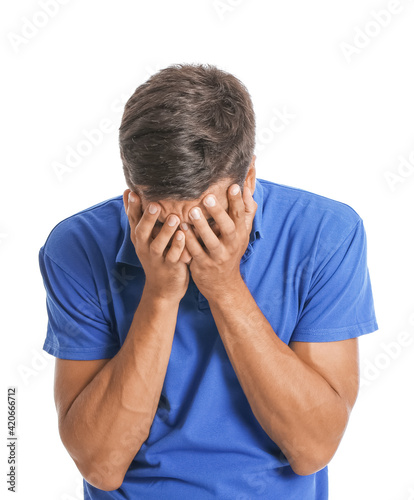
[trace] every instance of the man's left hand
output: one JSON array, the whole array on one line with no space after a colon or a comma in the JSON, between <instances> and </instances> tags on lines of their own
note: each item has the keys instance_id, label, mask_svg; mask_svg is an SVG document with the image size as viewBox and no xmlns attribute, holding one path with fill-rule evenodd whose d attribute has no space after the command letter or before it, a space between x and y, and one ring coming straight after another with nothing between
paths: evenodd
<instances>
[{"instance_id":1,"label":"man's left hand","mask_svg":"<svg viewBox=\"0 0 414 500\"><path fill-rule=\"evenodd\" d=\"M186 235L185 240L186 247L192 258L189 268L193 279L197 287L207 300L219 298L223 294L238 286L243 281L240 272L240 261L246 250L248 245L254 217L258 206L254 200L248 187L244 187L243 196L238 185L233 183L227 191L228 203L228 214L224 209L213 194L207 194L202 202L218 226L218 235L212 230L200 209L194 208L190 210L190 216L196 229L206 248L206 251L196 238L194 231L190 227L186 230L182 227ZM192 210L198 210L199 219L192 217ZM211 197L216 203L212 206L208 204ZM239 188L236 194L232 194L234 186Z\"/></svg>"}]
</instances>

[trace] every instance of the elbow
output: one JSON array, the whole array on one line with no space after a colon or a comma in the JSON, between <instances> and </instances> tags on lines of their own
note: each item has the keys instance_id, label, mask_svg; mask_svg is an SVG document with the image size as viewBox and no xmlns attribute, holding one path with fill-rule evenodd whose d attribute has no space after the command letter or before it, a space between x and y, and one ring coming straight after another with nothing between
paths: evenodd
<instances>
[{"instance_id":1,"label":"elbow","mask_svg":"<svg viewBox=\"0 0 414 500\"><path fill-rule=\"evenodd\" d=\"M332 447L325 446L319 449L315 446L296 446L294 450L290 449L288 453L285 455L294 473L301 476L305 476L314 474L326 467L333 457L337 448L337 443Z\"/></svg>"},{"instance_id":2,"label":"elbow","mask_svg":"<svg viewBox=\"0 0 414 500\"><path fill-rule=\"evenodd\" d=\"M294 451L291 455L292 460L289 460L292 470L297 474L302 476L311 475L321 470L327 466L334 456L338 448L345 431L349 414L347 410L344 409L343 418L337 422L337 427L333 433L322 443L319 436L317 445L314 439L313 445L306 444L305 446L296 447Z\"/></svg>"},{"instance_id":3,"label":"elbow","mask_svg":"<svg viewBox=\"0 0 414 500\"><path fill-rule=\"evenodd\" d=\"M117 465L116 456L112 455L102 460L89 460L87 464L85 461L79 463L73 458L77 467L87 483L88 483L92 486L103 491L113 491L118 489L122 486L126 472L125 470L121 472Z\"/></svg>"},{"instance_id":4,"label":"elbow","mask_svg":"<svg viewBox=\"0 0 414 500\"><path fill-rule=\"evenodd\" d=\"M336 447L333 453L331 449L329 453L325 452L320 454L304 454L299 456L296 460L292 460L290 463L292 470L298 475L305 476L314 474L319 471L326 467L333 457L336 451Z\"/></svg>"},{"instance_id":5,"label":"elbow","mask_svg":"<svg viewBox=\"0 0 414 500\"><path fill-rule=\"evenodd\" d=\"M107 463L98 465L95 461L89 461L88 463L84 460L81 462L76 459L72 454L71 457L82 476L88 484L102 491L113 491L119 489L123 483L124 477L120 477L115 470L115 467L109 468Z\"/></svg>"},{"instance_id":6,"label":"elbow","mask_svg":"<svg viewBox=\"0 0 414 500\"><path fill-rule=\"evenodd\" d=\"M92 486L103 491L113 491L119 489L123 482L126 471L121 471L119 466L120 462L119 452L115 451L104 456L101 450L97 449L91 449L92 445L89 441L88 445L80 439L72 428L68 427L63 418L59 422L59 433L62 443L72 459L83 478Z\"/></svg>"},{"instance_id":7,"label":"elbow","mask_svg":"<svg viewBox=\"0 0 414 500\"><path fill-rule=\"evenodd\" d=\"M87 483L96 488L103 491L113 491L118 489L121 487L124 480L125 472L123 475L116 466L116 462L107 459L103 461L95 460L91 460L87 463L84 461L80 464L72 457L79 471Z\"/></svg>"},{"instance_id":8,"label":"elbow","mask_svg":"<svg viewBox=\"0 0 414 500\"><path fill-rule=\"evenodd\" d=\"M98 489L103 491L107 491L107 492L116 490L120 488L124 480L119 480L118 478L110 476L111 477L104 477L100 474L95 472L90 473L90 474L83 476L86 482L87 482L94 487Z\"/></svg>"},{"instance_id":9,"label":"elbow","mask_svg":"<svg viewBox=\"0 0 414 500\"><path fill-rule=\"evenodd\" d=\"M302 476L312 475L321 470L326 466L328 462L322 462L309 461L305 462L302 462L291 465L292 469L295 473L296 474Z\"/></svg>"},{"instance_id":10,"label":"elbow","mask_svg":"<svg viewBox=\"0 0 414 500\"><path fill-rule=\"evenodd\" d=\"M106 460L102 460L88 454L84 446L75 446L74 441L61 430L60 436L63 444L71 457L83 478L92 486L103 491L114 491L121 487L125 474L121 475L117 467L117 460L111 460L117 457L110 457Z\"/></svg>"}]
</instances>

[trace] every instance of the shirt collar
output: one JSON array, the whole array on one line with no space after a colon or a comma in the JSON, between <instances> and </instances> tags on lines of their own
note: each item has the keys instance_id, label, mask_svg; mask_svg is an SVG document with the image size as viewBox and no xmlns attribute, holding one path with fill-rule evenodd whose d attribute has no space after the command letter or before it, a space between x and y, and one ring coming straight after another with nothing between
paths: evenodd
<instances>
[{"instance_id":1,"label":"shirt collar","mask_svg":"<svg viewBox=\"0 0 414 500\"><path fill-rule=\"evenodd\" d=\"M130 227L123 203L121 203L120 223L122 228L123 240L116 257L116 263L123 263L142 268L142 265L138 258L133 244L130 237ZM263 188L259 179L256 178L255 189L253 196L253 198L258 205L253 222L249 243L249 246L253 245L254 241L258 238L263 238L262 223L263 201Z\"/></svg>"}]
</instances>

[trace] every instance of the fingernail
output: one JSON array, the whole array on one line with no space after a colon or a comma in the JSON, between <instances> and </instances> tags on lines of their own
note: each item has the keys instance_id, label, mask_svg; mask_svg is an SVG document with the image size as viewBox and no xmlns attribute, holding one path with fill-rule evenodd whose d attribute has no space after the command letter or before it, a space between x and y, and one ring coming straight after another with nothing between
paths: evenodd
<instances>
[{"instance_id":1,"label":"fingernail","mask_svg":"<svg viewBox=\"0 0 414 500\"><path fill-rule=\"evenodd\" d=\"M200 211L197 209L195 208L190 211L190 214L192 218L197 220L200 219L201 215L200 217Z\"/></svg>"},{"instance_id":2,"label":"fingernail","mask_svg":"<svg viewBox=\"0 0 414 500\"><path fill-rule=\"evenodd\" d=\"M209 196L208 195L204 201L205 205L210 206L210 207L215 206L216 203L214 197L210 195Z\"/></svg>"},{"instance_id":3,"label":"fingernail","mask_svg":"<svg viewBox=\"0 0 414 500\"><path fill-rule=\"evenodd\" d=\"M176 239L180 241L181 240L183 239L183 235L180 231L179 233L177 233Z\"/></svg>"},{"instance_id":4,"label":"fingernail","mask_svg":"<svg viewBox=\"0 0 414 500\"><path fill-rule=\"evenodd\" d=\"M168 221L168 225L172 227L173 226L177 223L177 218L174 216L170 216L172 217L169 217Z\"/></svg>"},{"instance_id":5,"label":"fingernail","mask_svg":"<svg viewBox=\"0 0 414 500\"><path fill-rule=\"evenodd\" d=\"M186 223L182 222L181 224L181 228L186 231L188 230L188 225Z\"/></svg>"},{"instance_id":6,"label":"fingernail","mask_svg":"<svg viewBox=\"0 0 414 500\"><path fill-rule=\"evenodd\" d=\"M131 191L128 196L128 200L133 203L133 201L134 203L136 199L133 193Z\"/></svg>"},{"instance_id":7,"label":"fingernail","mask_svg":"<svg viewBox=\"0 0 414 500\"><path fill-rule=\"evenodd\" d=\"M157 212L157 207L155 205L151 204L150 204L148 208L149 213L154 214Z\"/></svg>"},{"instance_id":8,"label":"fingernail","mask_svg":"<svg viewBox=\"0 0 414 500\"><path fill-rule=\"evenodd\" d=\"M238 185L236 185L231 188L231 194L234 195L238 194L240 190L240 186Z\"/></svg>"}]
</instances>

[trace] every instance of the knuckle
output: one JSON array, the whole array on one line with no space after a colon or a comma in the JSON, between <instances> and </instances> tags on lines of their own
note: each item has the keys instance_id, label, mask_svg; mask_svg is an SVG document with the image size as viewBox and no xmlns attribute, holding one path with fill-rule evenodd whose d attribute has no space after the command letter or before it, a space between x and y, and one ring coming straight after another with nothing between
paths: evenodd
<instances>
[{"instance_id":1,"label":"knuckle","mask_svg":"<svg viewBox=\"0 0 414 500\"><path fill-rule=\"evenodd\" d=\"M226 259L222 258L223 257L218 257L216 260L218 266L222 266L226 263Z\"/></svg>"},{"instance_id":2,"label":"knuckle","mask_svg":"<svg viewBox=\"0 0 414 500\"><path fill-rule=\"evenodd\" d=\"M137 241L141 241L142 239L141 231L139 229L139 225L136 225L134 231L131 231L131 239L133 234L136 240Z\"/></svg>"},{"instance_id":3,"label":"knuckle","mask_svg":"<svg viewBox=\"0 0 414 500\"><path fill-rule=\"evenodd\" d=\"M165 261L169 263L169 264L173 264L177 260L176 257L175 252L168 251L165 257Z\"/></svg>"},{"instance_id":4,"label":"knuckle","mask_svg":"<svg viewBox=\"0 0 414 500\"><path fill-rule=\"evenodd\" d=\"M155 256L159 256L162 255L163 251L162 249L161 251L161 247L155 240L150 244L149 249L151 254Z\"/></svg>"},{"instance_id":5,"label":"knuckle","mask_svg":"<svg viewBox=\"0 0 414 500\"><path fill-rule=\"evenodd\" d=\"M234 223L226 229L226 234L229 236L234 236L236 233L236 227Z\"/></svg>"},{"instance_id":6,"label":"knuckle","mask_svg":"<svg viewBox=\"0 0 414 500\"><path fill-rule=\"evenodd\" d=\"M220 248L221 244L220 241L218 241L210 245L212 251L214 251Z\"/></svg>"}]
</instances>

